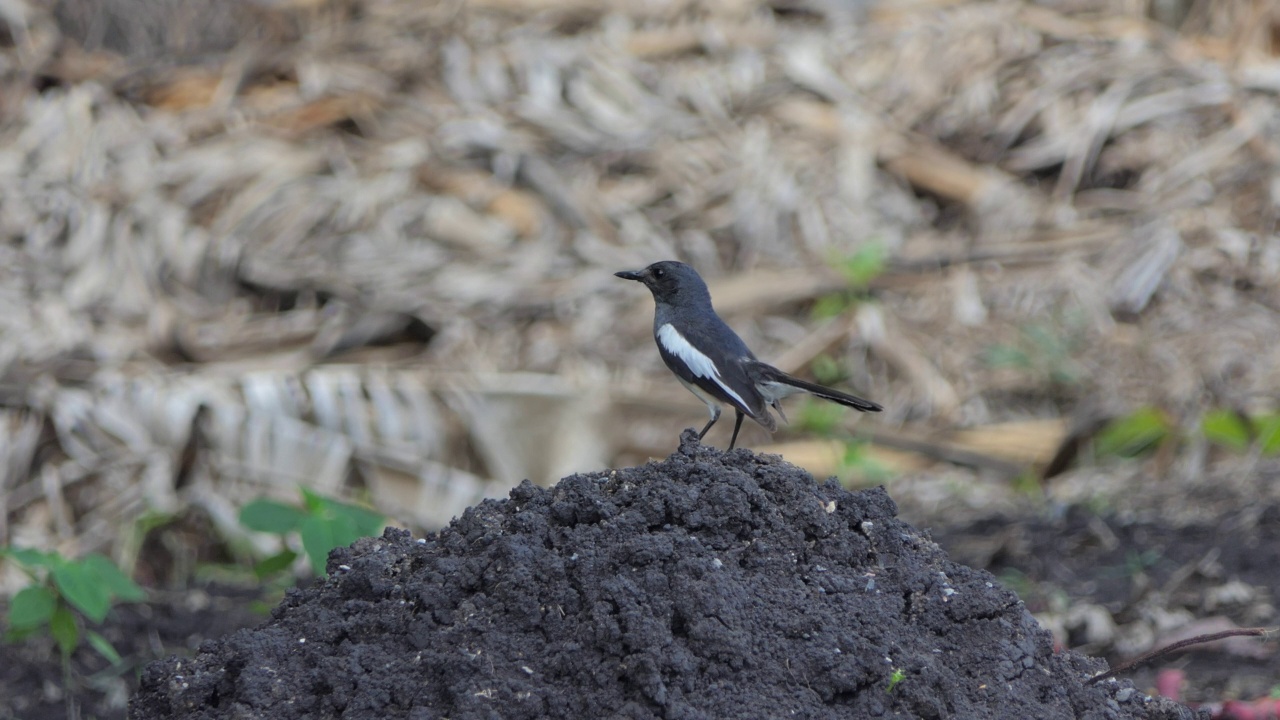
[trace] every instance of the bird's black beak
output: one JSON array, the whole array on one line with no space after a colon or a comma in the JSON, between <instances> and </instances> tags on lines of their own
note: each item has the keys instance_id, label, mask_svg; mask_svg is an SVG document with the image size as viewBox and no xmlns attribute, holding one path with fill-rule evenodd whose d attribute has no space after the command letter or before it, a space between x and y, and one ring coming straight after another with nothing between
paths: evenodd
<instances>
[{"instance_id":1,"label":"bird's black beak","mask_svg":"<svg viewBox=\"0 0 1280 720\"><path fill-rule=\"evenodd\" d=\"M624 279L636 281L642 281L643 277L642 273L638 271L620 271L615 273L615 276Z\"/></svg>"}]
</instances>

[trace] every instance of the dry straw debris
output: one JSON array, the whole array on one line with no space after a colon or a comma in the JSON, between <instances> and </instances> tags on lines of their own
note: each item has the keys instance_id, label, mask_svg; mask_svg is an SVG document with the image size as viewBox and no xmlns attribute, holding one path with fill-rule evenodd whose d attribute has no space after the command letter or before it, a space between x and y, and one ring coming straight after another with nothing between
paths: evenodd
<instances>
[{"instance_id":1,"label":"dry straw debris","mask_svg":"<svg viewBox=\"0 0 1280 720\"><path fill-rule=\"evenodd\" d=\"M1174 15L1146 18L1143 3L660 0L656 2L339 0L109 2L1 0L0 38L0 524L9 541L83 549L107 547L139 516L198 508L233 533L235 506L262 491L289 496L301 481L337 495L368 488L375 503L401 521L432 526L527 475L539 480L667 449L697 411L662 374L647 337L648 303L609 273L672 255L695 261L712 280L721 308L763 354L798 372L824 352L839 356L856 384L887 405L885 432L908 422L912 443L928 428L1030 422L1062 432L1058 416L1076 406L1154 403L1182 412L1211 400L1237 407L1270 401L1280 375L1277 208L1280 204L1280 14L1270 2L1160 3ZM890 268L872 284L878 301L821 322L808 319L808 303L843 287L831 264L872 242L887 248ZM982 361L986 348L1014 342L1032 325L1056 332L1076 378L1066 389Z\"/></svg>"}]
</instances>

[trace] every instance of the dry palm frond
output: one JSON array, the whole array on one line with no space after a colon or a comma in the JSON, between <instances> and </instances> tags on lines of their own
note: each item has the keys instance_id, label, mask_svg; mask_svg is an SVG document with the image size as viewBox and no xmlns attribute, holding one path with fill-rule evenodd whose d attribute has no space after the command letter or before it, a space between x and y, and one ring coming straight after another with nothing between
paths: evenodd
<instances>
[{"instance_id":1,"label":"dry palm frond","mask_svg":"<svg viewBox=\"0 0 1280 720\"><path fill-rule=\"evenodd\" d=\"M543 481L613 460L615 449L663 449L685 406L665 402L648 333L650 302L612 280L612 271L675 255L704 269L722 311L760 353L798 372L826 353L888 405L887 421L988 423L1058 414L1061 406L1035 377L985 365L986 351L1036 330L1057 340L1037 367L1069 363L1078 379L1066 393L1134 404L1196 405L1207 388L1253 401L1272 392L1280 367L1273 345L1280 246L1276 239L1280 65L1271 46L1279 18L1266 3L1198 3L1187 17L1142 18L1135 4L1030 5L1016 2L877 3L861 15L831 3L584 3L573 0L493 0L460 4L381 0L208 3L166 0L128 29L118 22L144 3L0 1L0 274L0 447L6 450L4 532L41 542L97 545L149 509L174 514L195 503L233 529L236 503L261 491L289 495L300 481L340 495L368 488L374 503L410 522L433 525L524 476ZM846 297L847 279L833 269L874 241L888 252L887 270L869 284L876 301L819 327L806 313L816 300Z\"/></svg>"}]
</instances>

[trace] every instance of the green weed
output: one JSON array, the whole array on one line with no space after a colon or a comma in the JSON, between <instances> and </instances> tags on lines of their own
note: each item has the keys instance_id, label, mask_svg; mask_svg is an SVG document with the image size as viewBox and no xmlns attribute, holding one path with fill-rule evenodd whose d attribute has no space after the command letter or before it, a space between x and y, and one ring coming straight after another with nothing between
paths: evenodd
<instances>
[{"instance_id":1,"label":"green weed","mask_svg":"<svg viewBox=\"0 0 1280 720\"><path fill-rule=\"evenodd\" d=\"M886 689L886 693L892 693L895 689L906 677L905 672L900 668L893 668L890 678L890 681Z\"/></svg>"},{"instance_id":2,"label":"green weed","mask_svg":"<svg viewBox=\"0 0 1280 720\"><path fill-rule=\"evenodd\" d=\"M41 633L48 633L55 641L63 658L64 669L69 667L69 657L83 639L100 655L114 665L121 663L120 655L104 636L85 627L85 619L100 624L115 604L145 600L146 593L106 557L96 553L72 560L58 553L26 549L0 548L0 556L15 562L31 579L31 584L19 591L10 603L6 636L8 640L19 640Z\"/></svg>"},{"instance_id":3,"label":"green weed","mask_svg":"<svg viewBox=\"0 0 1280 720\"><path fill-rule=\"evenodd\" d=\"M1049 323L1032 323L1021 327L1015 340L1008 344L999 344L988 347L984 354L984 360L989 367L1013 369L1029 375L1035 379L1056 386L1073 386L1080 382L1084 372L1074 357L1086 345L1080 322L1066 319Z\"/></svg>"},{"instance_id":4,"label":"green weed","mask_svg":"<svg viewBox=\"0 0 1280 720\"><path fill-rule=\"evenodd\" d=\"M284 539L296 532L301 540L302 547L316 575L324 575L328 553L335 548L347 546L359 538L376 534L384 524L385 517L373 511L325 497L302 487L302 505L291 505L264 498L258 499L242 507L239 520L242 525L252 530L279 535ZM261 579L285 572L299 555L286 545L282 551L257 563L253 569Z\"/></svg>"},{"instance_id":5,"label":"green weed","mask_svg":"<svg viewBox=\"0 0 1280 720\"><path fill-rule=\"evenodd\" d=\"M829 319L842 315L865 297L867 289L871 282L885 271L888 265L888 250L882 242L874 241L867 243L848 256L833 256L827 263L844 278L848 285L845 289L824 295L815 300L811 313L814 319Z\"/></svg>"},{"instance_id":6,"label":"green weed","mask_svg":"<svg viewBox=\"0 0 1280 720\"><path fill-rule=\"evenodd\" d=\"M1112 420L1106 424L1094 439L1095 454L1100 457L1115 457L1132 458L1154 451L1159 445L1175 435L1175 428L1171 419L1160 409L1148 406L1140 408L1126 415Z\"/></svg>"}]
</instances>

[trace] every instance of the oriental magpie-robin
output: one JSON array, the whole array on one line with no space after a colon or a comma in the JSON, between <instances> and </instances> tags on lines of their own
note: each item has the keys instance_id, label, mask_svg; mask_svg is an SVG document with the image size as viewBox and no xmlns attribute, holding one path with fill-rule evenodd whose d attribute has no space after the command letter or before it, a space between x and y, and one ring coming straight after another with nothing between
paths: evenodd
<instances>
[{"instance_id":1,"label":"oriental magpie-robin","mask_svg":"<svg viewBox=\"0 0 1280 720\"><path fill-rule=\"evenodd\" d=\"M804 392L866 412L879 412L883 407L873 402L799 379L758 360L735 332L724 323L714 310L706 283L691 266L675 261L660 261L638 271L615 272L616 277L642 282L651 292L655 301L654 336L663 361L685 386L708 406L710 419L697 436L700 440L720 417L723 403L732 406L737 414L729 449L733 449L744 415L773 432L778 425L768 410L771 406L786 423L779 400L790 395Z\"/></svg>"}]
</instances>

